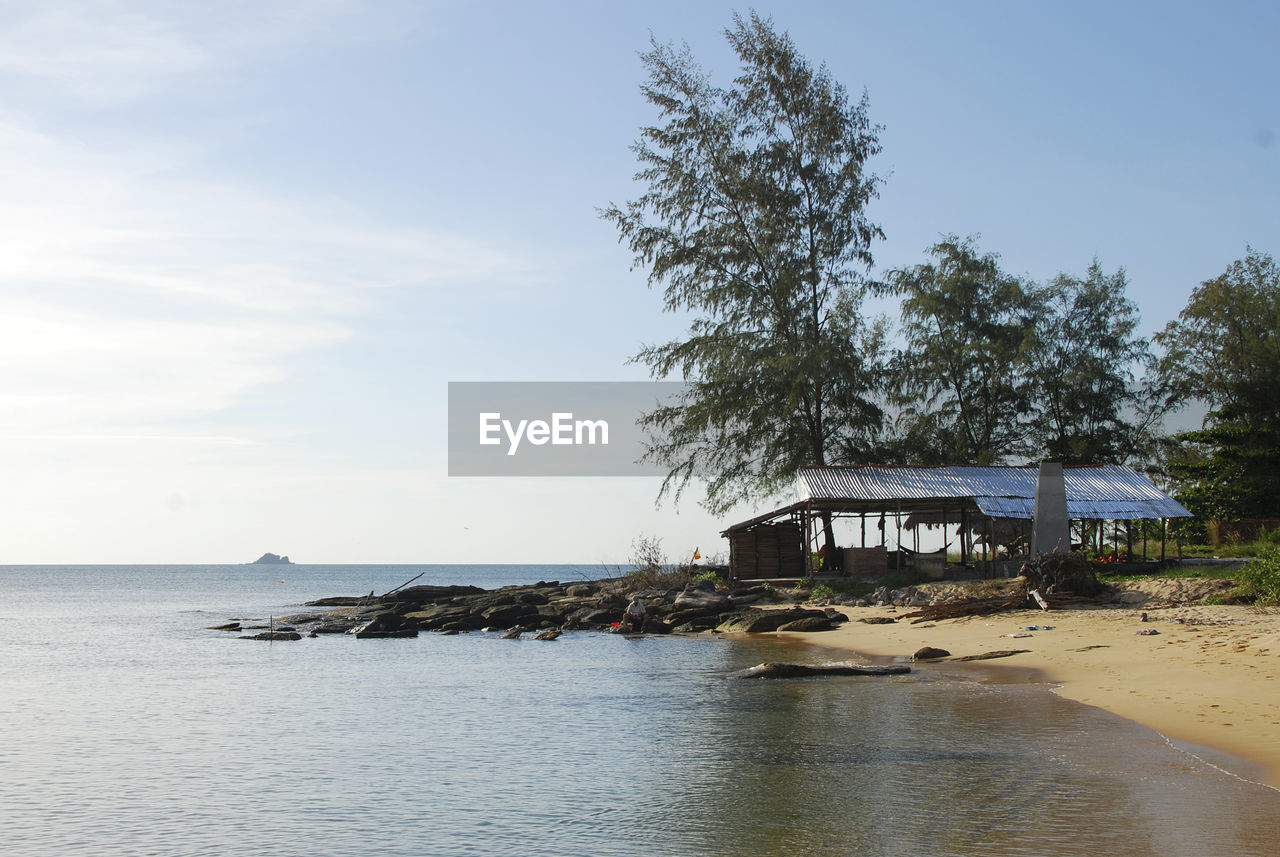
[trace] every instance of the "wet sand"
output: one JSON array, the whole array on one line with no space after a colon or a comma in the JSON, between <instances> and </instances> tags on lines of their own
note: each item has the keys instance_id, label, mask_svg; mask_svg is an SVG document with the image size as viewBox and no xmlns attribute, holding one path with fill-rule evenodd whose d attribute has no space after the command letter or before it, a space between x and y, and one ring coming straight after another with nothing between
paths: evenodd
<instances>
[{"instance_id":1,"label":"wet sand","mask_svg":"<svg viewBox=\"0 0 1280 857\"><path fill-rule=\"evenodd\" d=\"M1255 762L1262 767L1264 782L1280 788L1280 611L1238 606L1194 606L1025 611L913 624L906 618L893 624L867 624L856 620L871 617L896 617L911 610L886 607L839 607L852 620L829 632L783 633L779 636L818 646L854 651L868 656L909 657L924 645L945 649L953 658L1000 650L1025 649L1030 651L997 660L957 663L953 660L917 664L918 670L967 670L1017 682L1048 682L1062 696L1107 710L1155 729L1169 739L1210 748ZM1052 626L1052 630L1026 630L1031 626Z\"/></svg>"}]
</instances>

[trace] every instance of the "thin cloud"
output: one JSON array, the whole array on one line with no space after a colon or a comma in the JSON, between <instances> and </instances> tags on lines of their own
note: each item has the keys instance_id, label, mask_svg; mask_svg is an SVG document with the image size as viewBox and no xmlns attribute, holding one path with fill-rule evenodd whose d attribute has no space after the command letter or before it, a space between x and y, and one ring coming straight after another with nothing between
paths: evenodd
<instances>
[{"instance_id":1,"label":"thin cloud","mask_svg":"<svg viewBox=\"0 0 1280 857\"><path fill-rule=\"evenodd\" d=\"M0 76L9 78L13 88L44 96L58 96L98 106L117 104L180 88L195 75L231 72L298 46L314 47L332 37L350 41L361 33L379 33L375 18L358 3L341 0L293 0L289 2L221 2L202 4L155 2L79 2L51 4L38 1L7 4L0 33Z\"/></svg>"}]
</instances>

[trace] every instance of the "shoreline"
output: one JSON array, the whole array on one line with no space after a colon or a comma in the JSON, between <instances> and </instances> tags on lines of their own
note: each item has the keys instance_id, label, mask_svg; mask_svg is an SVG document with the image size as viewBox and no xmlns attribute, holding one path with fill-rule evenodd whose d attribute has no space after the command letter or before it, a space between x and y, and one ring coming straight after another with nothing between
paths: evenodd
<instances>
[{"instance_id":1,"label":"shoreline","mask_svg":"<svg viewBox=\"0 0 1280 857\"><path fill-rule=\"evenodd\" d=\"M949 650L953 659L917 662L914 667L1008 683L1046 685L1060 696L1110 712L1153 729L1176 746L1186 744L1235 757L1261 770L1261 783L1280 789L1280 612L1249 607L1192 605L1139 609L1107 607L1048 611L1027 610L911 624L866 624L858 619L895 616L903 612L891 607L836 607L852 620L824 632L776 632L779 638L870 657L907 659L922 646ZM953 658L1006 649L1028 649L1025 653L988 661L956 662ZM1032 625L1053 630L1027 631Z\"/></svg>"}]
</instances>

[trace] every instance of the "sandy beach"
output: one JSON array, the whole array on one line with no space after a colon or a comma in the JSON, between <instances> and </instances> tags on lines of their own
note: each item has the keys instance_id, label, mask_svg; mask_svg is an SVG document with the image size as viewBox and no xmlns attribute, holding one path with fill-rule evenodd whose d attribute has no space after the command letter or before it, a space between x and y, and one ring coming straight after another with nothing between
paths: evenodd
<instances>
[{"instance_id":1,"label":"sandy beach","mask_svg":"<svg viewBox=\"0 0 1280 857\"><path fill-rule=\"evenodd\" d=\"M1206 581L1157 580L1127 585L1124 606L1048 611L1030 610L913 624L908 618L889 624L867 624L858 619L901 616L914 608L872 607L838 607L853 620L830 632L779 634L799 641L873 656L908 657L925 645L948 650L953 659L916 664L919 670L964 670L985 680L1047 682L1062 696L1101 708L1153 728L1172 740L1208 747L1260 764L1265 782L1280 788L1280 610L1238 606L1215 606L1186 603L1203 595L1197 591ZM954 658L1013 648L1029 651L1001 659L957 664Z\"/></svg>"}]
</instances>

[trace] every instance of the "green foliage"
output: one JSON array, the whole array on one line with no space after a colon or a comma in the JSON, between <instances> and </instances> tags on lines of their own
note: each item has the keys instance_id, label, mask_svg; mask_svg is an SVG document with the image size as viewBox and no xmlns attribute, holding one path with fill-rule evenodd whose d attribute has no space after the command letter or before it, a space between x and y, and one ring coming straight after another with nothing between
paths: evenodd
<instances>
[{"instance_id":1,"label":"green foliage","mask_svg":"<svg viewBox=\"0 0 1280 857\"><path fill-rule=\"evenodd\" d=\"M835 590L830 584L823 582L819 582L812 586L809 596L811 600L819 600L829 598L836 594Z\"/></svg>"},{"instance_id":2,"label":"green foliage","mask_svg":"<svg viewBox=\"0 0 1280 857\"><path fill-rule=\"evenodd\" d=\"M916 569L903 569L890 572L878 581L877 586L885 586L891 589L898 589L929 582L929 577L925 571Z\"/></svg>"},{"instance_id":3,"label":"green foliage","mask_svg":"<svg viewBox=\"0 0 1280 857\"><path fill-rule=\"evenodd\" d=\"M1280 605L1280 546L1269 546L1241 569L1237 576L1237 594L1259 605L1270 606Z\"/></svg>"},{"instance_id":4,"label":"green foliage","mask_svg":"<svg viewBox=\"0 0 1280 857\"><path fill-rule=\"evenodd\" d=\"M1136 305L1127 298L1124 269L1108 276L1095 258L1084 279L1061 274L1034 295L1039 309L1034 348L1030 351L1028 373L1034 387L1035 413L1031 421L1032 439L1041 457L1066 464L1125 463L1151 442L1151 432L1158 410L1138 382L1138 375L1149 369L1153 360L1146 340L1136 335L1139 318Z\"/></svg>"},{"instance_id":5,"label":"green foliage","mask_svg":"<svg viewBox=\"0 0 1280 857\"><path fill-rule=\"evenodd\" d=\"M1201 430L1176 435L1167 467L1178 488L1178 498L1202 520L1268 517L1280 512L1280 270L1270 255L1249 249L1245 258L1232 263L1220 277L1203 282L1193 293L1185 309L1155 337L1165 351L1159 366L1160 389L1170 407L1193 401L1204 401L1211 407Z\"/></svg>"},{"instance_id":6,"label":"green foliage","mask_svg":"<svg viewBox=\"0 0 1280 857\"><path fill-rule=\"evenodd\" d=\"M898 423L903 445L900 457L914 464L995 464L1027 452L1025 418L1030 410L1029 391L1021 367L1033 337L1033 315L1028 294L1022 282L1000 270L996 254L980 254L972 237L963 240L952 234L926 251L936 261L889 272L890 290L901 297L902 334L906 344L894 359L895 403L902 409Z\"/></svg>"},{"instance_id":7,"label":"green foliage","mask_svg":"<svg viewBox=\"0 0 1280 857\"><path fill-rule=\"evenodd\" d=\"M865 166L879 150L878 129L867 120L867 98L851 104L844 87L800 56L791 40L753 13L747 20L737 15L725 35L741 64L740 74L727 89L714 85L689 52L655 42L642 59L649 77L641 89L664 123L645 128L633 146L647 190L636 200L600 212L614 224L653 286L663 286L665 309L692 315L686 339L644 347L633 360L647 365L656 378L683 377L689 385L683 398L648 414L643 421L652 438L646 457L669 470L660 492L678 495L692 477L706 479L706 507L720 513L743 498L766 495L791 482L799 465L867 461L885 420L878 399L885 330L861 317L873 241L884 236L864 213L880 182Z\"/></svg>"},{"instance_id":8,"label":"green foliage","mask_svg":"<svg viewBox=\"0 0 1280 857\"><path fill-rule=\"evenodd\" d=\"M724 585L724 580L715 571L709 570L705 570L690 577L692 582L703 581L710 581L718 587Z\"/></svg>"},{"instance_id":9,"label":"green foliage","mask_svg":"<svg viewBox=\"0 0 1280 857\"><path fill-rule=\"evenodd\" d=\"M1118 582L1153 579L1178 579L1185 578L1208 579L1235 580L1238 576L1238 569L1222 566L1197 566L1192 564L1186 565L1172 566L1147 573L1139 574L1123 574L1113 575L1107 574L1106 578L1108 582Z\"/></svg>"}]
</instances>

